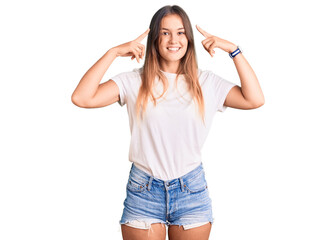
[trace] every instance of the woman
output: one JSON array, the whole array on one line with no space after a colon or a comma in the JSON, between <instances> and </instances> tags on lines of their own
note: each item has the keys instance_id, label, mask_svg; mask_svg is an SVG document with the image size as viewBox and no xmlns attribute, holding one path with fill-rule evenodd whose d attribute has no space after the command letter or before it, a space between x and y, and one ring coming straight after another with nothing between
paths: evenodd
<instances>
[{"instance_id":1,"label":"woman","mask_svg":"<svg viewBox=\"0 0 336 240\"><path fill-rule=\"evenodd\" d=\"M214 49L218 48L231 54L240 77L241 87L223 79L211 72L198 69L192 27L185 11L177 5L160 8L153 17L148 30L134 40L109 49L85 74L72 95L72 102L79 107L90 108L102 107L118 102L122 107L126 102L130 121L131 139L129 158L132 164L127 185L127 196L124 202L124 210L120 221L123 239L165 239L166 233L165 225L168 225L169 239L208 239L213 221L211 202L201 158L201 148L209 131L214 114L218 111L222 112L228 107L243 109L253 109L264 105L264 97L254 72L236 45L228 41L212 35L197 26L197 30L206 38L201 42L212 58L215 53ZM147 52L143 68L119 74L108 81L100 84L101 79L115 58L128 56L140 62ZM141 42L147 36L147 49Z\"/></svg>"}]
</instances>

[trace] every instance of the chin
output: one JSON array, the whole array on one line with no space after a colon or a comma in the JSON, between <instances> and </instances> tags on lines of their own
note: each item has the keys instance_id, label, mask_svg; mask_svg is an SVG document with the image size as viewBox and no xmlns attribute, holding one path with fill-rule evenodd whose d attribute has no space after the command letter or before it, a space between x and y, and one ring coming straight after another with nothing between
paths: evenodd
<instances>
[{"instance_id":1,"label":"chin","mask_svg":"<svg viewBox=\"0 0 336 240\"><path fill-rule=\"evenodd\" d=\"M180 61L183 57L182 55L181 57L171 58L167 58L164 60L171 62L175 62Z\"/></svg>"},{"instance_id":2,"label":"chin","mask_svg":"<svg viewBox=\"0 0 336 240\"><path fill-rule=\"evenodd\" d=\"M161 55L166 61L173 62L179 61L185 56L185 52L184 54L180 54L175 56L171 56L170 54Z\"/></svg>"}]
</instances>

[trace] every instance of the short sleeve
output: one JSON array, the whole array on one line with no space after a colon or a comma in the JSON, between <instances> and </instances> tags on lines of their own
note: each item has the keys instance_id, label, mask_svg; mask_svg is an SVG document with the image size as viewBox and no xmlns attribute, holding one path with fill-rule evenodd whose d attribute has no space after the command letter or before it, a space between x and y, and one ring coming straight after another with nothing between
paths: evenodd
<instances>
[{"instance_id":1,"label":"short sleeve","mask_svg":"<svg viewBox=\"0 0 336 240\"><path fill-rule=\"evenodd\" d=\"M210 71L209 75L211 79L209 80L213 83L214 89L214 91L216 106L217 111L222 112L224 112L225 111L227 107L225 106L224 105L225 100L229 92L232 88L233 87L237 85L217 75Z\"/></svg>"},{"instance_id":2,"label":"short sleeve","mask_svg":"<svg viewBox=\"0 0 336 240\"><path fill-rule=\"evenodd\" d=\"M123 106L127 101L126 96L126 92L127 86L125 86L126 84L126 78L124 73L119 73L121 74L116 75L110 79L112 80L116 83L119 89L119 95L120 97L118 102L120 106Z\"/></svg>"}]
</instances>

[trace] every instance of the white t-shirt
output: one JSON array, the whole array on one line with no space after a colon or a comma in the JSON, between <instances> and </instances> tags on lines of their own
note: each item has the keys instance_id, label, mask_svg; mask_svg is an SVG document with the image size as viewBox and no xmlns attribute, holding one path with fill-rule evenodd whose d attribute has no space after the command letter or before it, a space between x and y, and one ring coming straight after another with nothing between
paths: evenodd
<instances>
[{"instance_id":1,"label":"white t-shirt","mask_svg":"<svg viewBox=\"0 0 336 240\"><path fill-rule=\"evenodd\" d=\"M194 102L188 92L186 83L183 75L179 77L177 90L175 86L176 74L163 72L168 80L169 86L167 91L162 98L157 99L157 104L154 108L154 104L149 98L143 121L137 122L135 105L139 89L141 85L140 69L134 69L133 71L121 73L111 78L117 85L119 89L120 100L118 102L122 107L126 103L129 117L129 123L131 135L131 139L129 151L129 161L134 163L137 167L151 175L164 181L174 179L182 176L189 172L198 166L202 162L201 151L202 147L209 132L214 115L217 111L224 112L226 108L223 104L228 93L235 84L220 77L209 71L198 70L199 78L199 82L201 86L205 105L205 126L202 121L201 116L198 112L198 104ZM160 96L163 91L163 84L156 79L156 86L153 92L156 97Z\"/></svg>"}]
</instances>

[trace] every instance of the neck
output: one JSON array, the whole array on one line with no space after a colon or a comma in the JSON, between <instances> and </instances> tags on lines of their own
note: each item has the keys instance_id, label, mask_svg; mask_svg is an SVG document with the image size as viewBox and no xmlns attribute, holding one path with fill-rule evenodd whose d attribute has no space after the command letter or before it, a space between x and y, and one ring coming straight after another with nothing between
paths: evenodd
<instances>
[{"instance_id":1,"label":"neck","mask_svg":"<svg viewBox=\"0 0 336 240\"><path fill-rule=\"evenodd\" d=\"M165 72L171 73L175 73L176 74L178 70L180 62L181 61L176 61L178 62L162 62L161 66L161 70Z\"/></svg>"}]
</instances>

